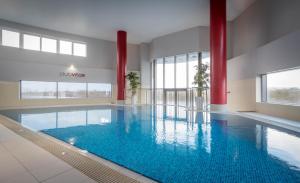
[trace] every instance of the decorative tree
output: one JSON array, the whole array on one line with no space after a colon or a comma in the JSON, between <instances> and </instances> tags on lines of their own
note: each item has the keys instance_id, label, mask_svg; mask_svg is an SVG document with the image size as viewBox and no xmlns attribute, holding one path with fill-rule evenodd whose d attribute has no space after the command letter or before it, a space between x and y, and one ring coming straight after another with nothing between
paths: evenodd
<instances>
[{"instance_id":1,"label":"decorative tree","mask_svg":"<svg viewBox=\"0 0 300 183\"><path fill-rule=\"evenodd\" d=\"M201 63L199 66L195 66L195 67L197 71L197 72L194 77L194 81L193 84L197 85L197 95L198 97L202 97L203 92L208 86L209 78L209 74L207 73L208 67L209 66Z\"/></svg>"},{"instance_id":2,"label":"decorative tree","mask_svg":"<svg viewBox=\"0 0 300 183\"><path fill-rule=\"evenodd\" d=\"M139 77L137 74L138 73L132 72L131 72L127 74L126 77L129 81L130 89L132 93L132 97L135 96L136 92L137 92L137 88L140 86Z\"/></svg>"}]
</instances>

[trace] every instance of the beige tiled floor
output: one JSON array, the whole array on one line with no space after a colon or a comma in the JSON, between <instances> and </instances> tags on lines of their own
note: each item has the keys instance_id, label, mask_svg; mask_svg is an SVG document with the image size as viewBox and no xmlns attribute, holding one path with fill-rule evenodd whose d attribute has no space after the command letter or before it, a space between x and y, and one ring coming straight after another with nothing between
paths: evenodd
<instances>
[{"instance_id":1,"label":"beige tiled floor","mask_svg":"<svg viewBox=\"0 0 300 183\"><path fill-rule=\"evenodd\" d=\"M0 124L0 183L36 183L40 182L47 183L91 183L95 182L88 177L61 160L27 140L19 136Z\"/></svg>"}]
</instances>

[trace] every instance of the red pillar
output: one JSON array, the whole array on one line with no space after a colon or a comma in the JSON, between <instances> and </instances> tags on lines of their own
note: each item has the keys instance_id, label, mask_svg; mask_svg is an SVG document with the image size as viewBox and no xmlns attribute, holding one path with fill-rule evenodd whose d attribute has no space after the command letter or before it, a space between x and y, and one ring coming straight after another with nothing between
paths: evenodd
<instances>
[{"instance_id":1,"label":"red pillar","mask_svg":"<svg viewBox=\"0 0 300 183\"><path fill-rule=\"evenodd\" d=\"M210 0L210 43L211 65L211 102L212 106L215 105L223 105L227 104L227 78L226 47L226 0Z\"/></svg>"},{"instance_id":2,"label":"red pillar","mask_svg":"<svg viewBox=\"0 0 300 183\"><path fill-rule=\"evenodd\" d=\"M117 34L117 100L125 100L125 76L126 72L127 54L127 33L124 31L118 31Z\"/></svg>"}]
</instances>

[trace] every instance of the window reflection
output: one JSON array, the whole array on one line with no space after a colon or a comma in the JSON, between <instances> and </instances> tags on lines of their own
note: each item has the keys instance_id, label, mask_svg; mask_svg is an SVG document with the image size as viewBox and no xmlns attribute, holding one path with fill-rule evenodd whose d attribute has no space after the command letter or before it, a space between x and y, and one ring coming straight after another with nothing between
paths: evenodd
<instances>
[{"instance_id":1,"label":"window reflection","mask_svg":"<svg viewBox=\"0 0 300 183\"><path fill-rule=\"evenodd\" d=\"M111 121L111 110L109 109L105 110L92 110L88 111L88 124L98 124L102 125L108 123L112 122Z\"/></svg>"},{"instance_id":2,"label":"window reflection","mask_svg":"<svg viewBox=\"0 0 300 183\"><path fill-rule=\"evenodd\" d=\"M88 110L78 111L56 112L50 113L28 114L21 114L21 124L26 127L36 131L46 130L58 128L63 128L79 126L86 126L91 124L96 125L102 125L106 124L111 123L112 119L112 110L110 109L102 109L100 110Z\"/></svg>"},{"instance_id":3,"label":"window reflection","mask_svg":"<svg viewBox=\"0 0 300 183\"><path fill-rule=\"evenodd\" d=\"M22 114L21 117L21 123L22 125L35 131L38 131L43 130L56 128L56 124L57 120L56 117L56 113L44 113L42 114ZM45 120L46 119L48 120Z\"/></svg>"},{"instance_id":4,"label":"window reflection","mask_svg":"<svg viewBox=\"0 0 300 183\"><path fill-rule=\"evenodd\" d=\"M58 112L58 128L63 128L77 126L81 126L86 125L86 111L74 111L70 112Z\"/></svg>"},{"instance_id":5,"label":"window reflection","mask_svg":"<svg viewBox=\"0 0 300 183\"><path fill-rule=\"evenodd\" d=\"M300 169L300 158L299 154L300 150L300 138L297 138L296 136L275 130L276 129L267 128L267 132L266 136L267 140L267 149L268 153L285 162L286 162L291 165L296 167L296 168Z\"/></svg>"}]
</instances>

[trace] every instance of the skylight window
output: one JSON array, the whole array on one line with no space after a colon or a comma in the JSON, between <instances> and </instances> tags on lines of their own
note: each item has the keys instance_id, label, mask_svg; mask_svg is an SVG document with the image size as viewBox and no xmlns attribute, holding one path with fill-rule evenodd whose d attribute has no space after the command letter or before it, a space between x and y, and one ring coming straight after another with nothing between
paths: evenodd
<instances>
[{"instance_id":1,"label":"skylight window","mask_svg":"<svg viewBox=\"0 0 300 183\"><path fill-rule=\"evenodd\" d=\"M14 47L19 48L20 42L20 33L12 31L4 30L2 30L2 45L5 46Z\"/></svg>"},{"instance_id":2,"label":"skylight window","mask_svg":"<svg viewBox=\"0 0 300 183\"><path fill-rule=\"evenodd\" d=\"M72 55L72 42L66 41L64 41L60 40L60 49L59 53L61 54Z\"/></svg>"},{"instance_id":3,"label":"skylight window","mask_svg":"<svg viewBox=\"0 0 300 183\"><path fill-rule=\"evenodd\" d=\"M85 44L77 43L73 43L73 55L76 56L86 57L86 46Z\"/></svg>"},{"instance_id":4,"label":"skylight window","mask_svg":"<svg viewBox=\"0 0 300 183\"><path fill-rule=\"evenodd\" d=\"M23 45L24 49L39 51L40 51L40 37L26 34L23 35L24 47Z\"/></svg>"},{"instance_id":5,"label":"skylight window","mask_svg":"<svg viewBox=\"0 0 300 183\"><path fill-rule=\"evenodd\" d=\"M43 38L42 39L42 51L47 52L53 53L57 53L57 41L55 39Z\"/></svg>"}]
</instances>

